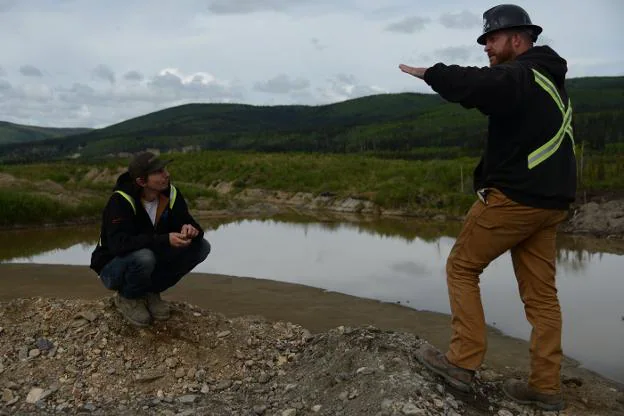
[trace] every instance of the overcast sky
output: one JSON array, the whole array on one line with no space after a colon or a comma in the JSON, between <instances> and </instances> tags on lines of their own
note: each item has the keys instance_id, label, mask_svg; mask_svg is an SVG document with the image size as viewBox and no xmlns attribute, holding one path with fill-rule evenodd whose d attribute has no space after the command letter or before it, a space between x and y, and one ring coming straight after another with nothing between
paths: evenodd
<instances>
[{"instance_id":1,"label":"overcast sky","mask_svg":"<svg viewBox=\"0 0 624 416\"><path fill-rule=\"evenodd\" d=\"M438 62L485 66L488 60L475 39L481 32L483 11L498 3L490 1L338 0L0 0L0 120L34 125L101 127L164 108L190 102L229 102L272 105L279 104L322 104L383 92L432 92L423 82L400 72L398 65L428 66ZM534 23L543 26L544 32L538 43L550 45L569 62L569 77L601 75L624 75L624 0L600 0L577 2L554 0L526 0L517 2L528 11Z\"/></svg>"}]
</instances>

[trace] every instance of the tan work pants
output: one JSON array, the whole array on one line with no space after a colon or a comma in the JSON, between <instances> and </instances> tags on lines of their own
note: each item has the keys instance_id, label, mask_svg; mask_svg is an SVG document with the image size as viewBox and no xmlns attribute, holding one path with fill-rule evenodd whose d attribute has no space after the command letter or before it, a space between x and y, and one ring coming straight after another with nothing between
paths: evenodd
<instances>
[{"instance_id":1,"label":"tan work pants","mask_svg":"<svg viewBox=\"0 0 624 416\"><path fill-rule=\"evenodd\" d=\"M480 275L487 265L510 249L521 298L524 304L526 316L532 327L530 343L531 365L529 384L534 389L544 393L558 393L560 389L560 371L562 355L561 340L562 321L555 280L556 250L556 226L566 218L566 211L540 209L524 206L511 200L498 190L491 188L486 204L479 200L471 208L447 261L447 279L452 317L452 335L447 359L458 367L475 370L482 364L487 346L486 327L479 286Z\"/></svg>"}]
</instances>

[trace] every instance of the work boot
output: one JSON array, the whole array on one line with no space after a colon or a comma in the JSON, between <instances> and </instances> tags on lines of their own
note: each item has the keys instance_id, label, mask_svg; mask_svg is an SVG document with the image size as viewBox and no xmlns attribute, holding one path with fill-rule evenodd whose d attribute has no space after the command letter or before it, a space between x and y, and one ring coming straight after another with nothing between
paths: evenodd
<instances>
[{"instance_id":1,"label":"work boot","mask_svg":"<svg viewBox=\"0 0 624 416\"><path fill-rule=\"evenodd\" d=\"M563 410L566 406L561 393L549 394L537 392L528 386L528 384L519 380L509 379L503 385L503 392L511 399L521 404L534 404L538 407L544 410L551 411Z\"/></svg>"},{"instance_id":2,"label":"work boot","mask_svg":"<svg viewBox=\"0 0 624 416\"><path fill-rule=\"evenodd\" d=\"M136 326L143 327L148 326L151 322L151 317L147 309L143 298L135 299L129 299L117 294L114 299L115 306L122 315L132 324Z\"/></svg>"},{"instance_id":3,"label":"work boot","mask_svg":"<svg viewBox=\"0 0 624 416\"><path fill-rule=\"evenodd\" d=\"M163 301L159 293L148 293L146 297L146 301L148 310L152 317L156 320L165 320L169 319L170 315L170 308L167 302Z\"/></svg>"},{"instance_id":4,"label":"work boot","mask_svg":"<svg viewBox=\"0 0 624 416\"><path fill-rule=\"evenodd\" d=\"M474 376L474 371L458 367L449 362L444 354L429 344L423 344L417 354L417 358L426 368L443 377L446 382L452 387L463 392L472 392L471 384Z\"/></svg>"}]
</instances>

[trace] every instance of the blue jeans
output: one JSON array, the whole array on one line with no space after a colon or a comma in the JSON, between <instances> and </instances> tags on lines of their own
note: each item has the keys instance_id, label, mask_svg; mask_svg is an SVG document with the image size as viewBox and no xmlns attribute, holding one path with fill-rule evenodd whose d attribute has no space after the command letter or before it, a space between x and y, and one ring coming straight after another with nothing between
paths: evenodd
<instances>
[{"instance_id":1,"label":"blue jeans","mask_svg":"<svg viewBox=\"0 0 624 416\"><path fill-rule=\"evenodd\" d=\"M106 264L100 273L100 278L107 289L118 291L121 296L130 299L141 298L149 292L160 293L173 286L196 266L205 260L211 249L210 244L204 239L192 241L188 247L180 248L171 247L157 254L149 249L141 249L123 256L116 257Z\"/></svg>"}]
</instances>

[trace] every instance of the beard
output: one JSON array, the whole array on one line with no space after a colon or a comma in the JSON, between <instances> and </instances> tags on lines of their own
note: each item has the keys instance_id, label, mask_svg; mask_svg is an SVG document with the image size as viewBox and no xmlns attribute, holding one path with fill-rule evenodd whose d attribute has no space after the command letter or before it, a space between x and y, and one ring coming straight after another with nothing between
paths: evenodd
<instances>
[{"instance_id":1,"label":"beard","mask_svg":"<svg viewBox=\"0 0 624 416\"><path fill-rule=\"evenodd\" d=\"M508 38L500 52L494 53L490 58L490 67L508 62L513 60L516 56L511 43L511 38Z\"/></svg>"}]
</instances>

